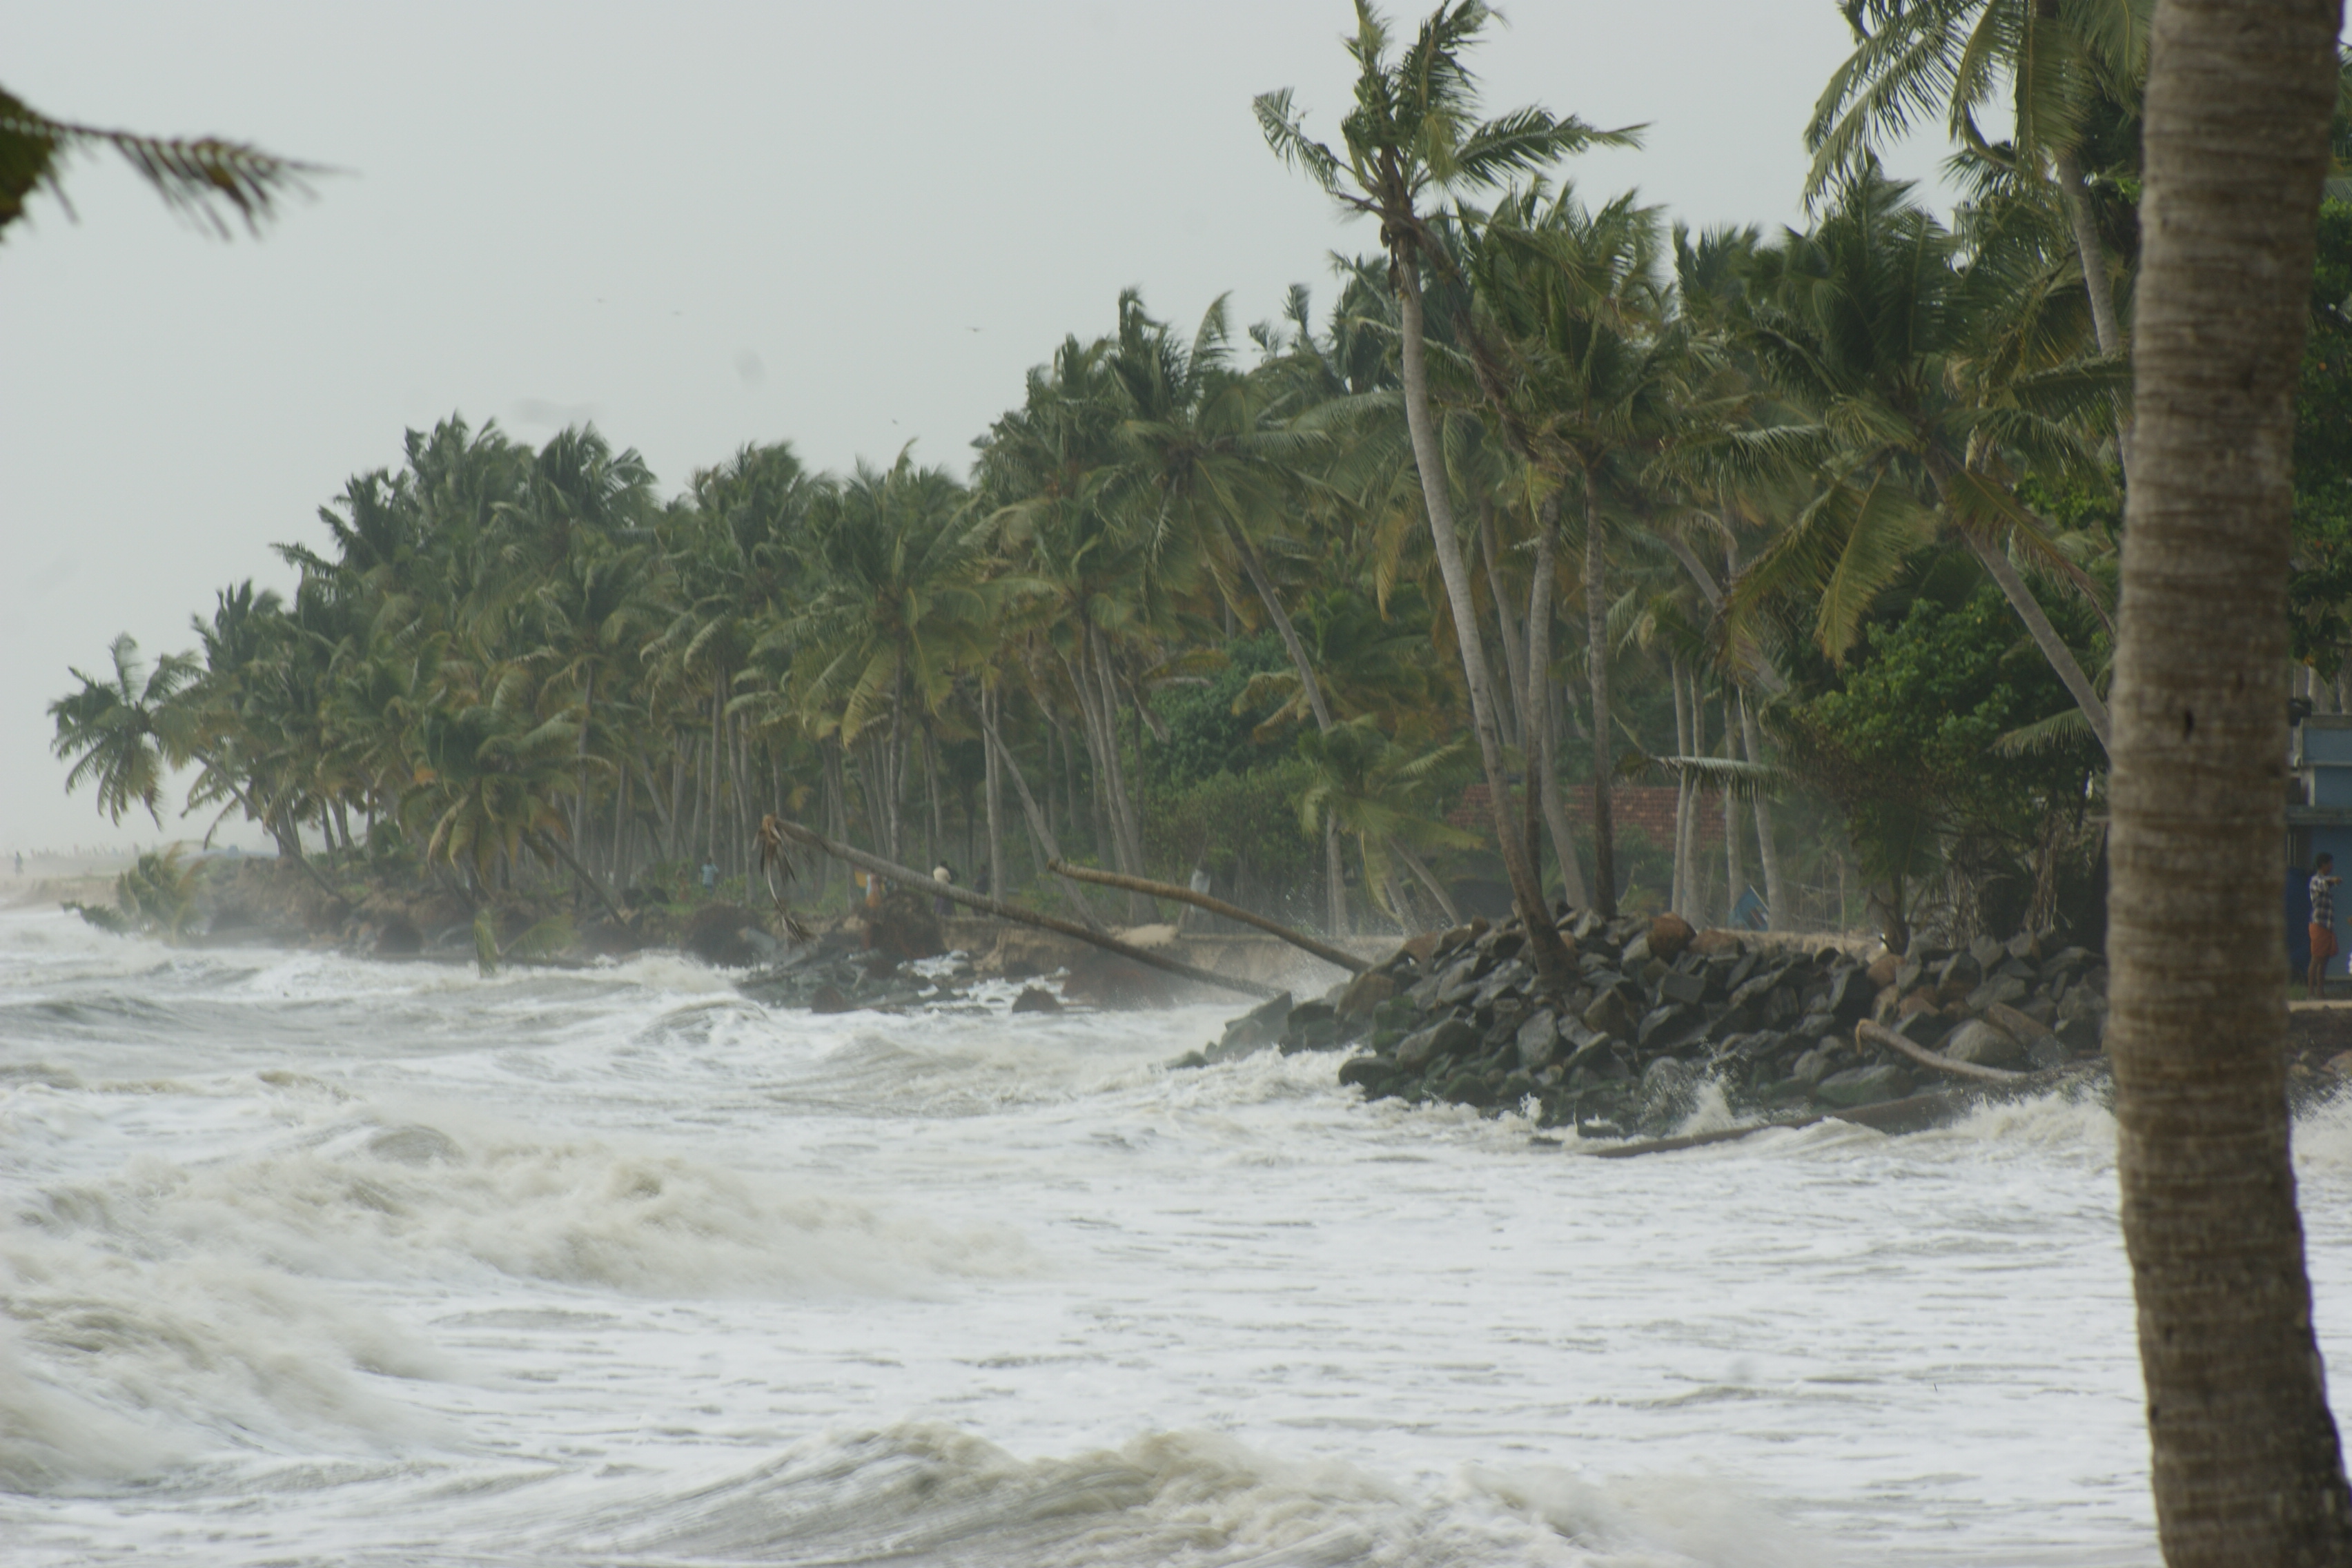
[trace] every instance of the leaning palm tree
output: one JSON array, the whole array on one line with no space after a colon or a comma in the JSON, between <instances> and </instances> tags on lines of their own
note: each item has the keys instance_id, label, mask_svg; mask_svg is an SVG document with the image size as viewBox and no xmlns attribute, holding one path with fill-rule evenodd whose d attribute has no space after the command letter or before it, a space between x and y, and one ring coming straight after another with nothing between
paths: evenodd
<instances>
[{"instance_id":1,"label":"leaning palm tree","mask_svg":"<svg viewBox=\"0 0 2352 1568\"><path fill-rule=\"evenodd\" d=\"M159 797L168 769L187 759L185 713L173 702L200 673L196 661L188 655L166 655L149 671L140 658L137 642L127 632L115 638L109 650L112 669L99 678L71 668L81 689L47 705L56 731L51 749L59 759L75 759L65 786L69 792L94 782L100 808L116 824L132 806L144 807L160 828Z\"/></svg>"},{"instance_id":2,"label":"leaning palm tree","mask_svg":"<svg viewBox=\"0 0 2352 1568\"><path fill-rule=\"evenodd\" d=\"M1493 188L1591 145L1633 145L1633 130L1604 131L1532 107L1490 120L1478 119L1474 79L1463 58L1494 14L1478 0L1454 0L1431 14L1411 44L1391 58L1387 25L1364 0L1357 0L1357 32L1347 45L1358 68L1354 107L1341 121L1342 153L1308 137L1287 89L1258 97L1255 111L1269 144L1288 164L1301 169L1347 213L1378 220L1400 309L1402 396L1432 541L1453 616L1500 850L1539 975L1549 986L1566 983L1569 965L1517 825L1512 822L1496 700L1480 636L1431 402L1423 293L1423 266L1452 268L1424 206L1438 193Z\"/></svg>"}]
</instances>

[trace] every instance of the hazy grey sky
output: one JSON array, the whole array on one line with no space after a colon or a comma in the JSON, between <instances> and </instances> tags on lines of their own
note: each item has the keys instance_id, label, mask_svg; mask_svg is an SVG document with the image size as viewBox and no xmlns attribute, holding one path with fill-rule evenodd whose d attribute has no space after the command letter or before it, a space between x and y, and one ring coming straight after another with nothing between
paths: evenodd
<instances>
[{"instance_id":1,"label":"hazy grey sky","mask_svg":"<svg viewBox=\"0 0 2352 1568\"><path fill-rule=\"evenodd\" d=\"M580 418L645 454L668 492L744 442L788 439L816 466L887 459L903 445L961 471L977 436L1066 334L1107 331L1119 289L1139 285L1154 313L1188 322L1226 290L1241 323L1271 317L1294 280L1330 296L1325 255L1376 243L1266 152L1249 111L1254 93L1289 84L1327 138L1346 99L1345 0L1075 0L745 5L196 4L33 5L9 3L0 84L55 117L167 133L220 133L342 169L258 242L199 239L115 163L85 158L68 177L78 222L44 196L0 247L0 850L157 838L145 816L109 829L88 795L66 798L43 709L124 629L151 651L192 646L187 619L232 581L288 582L269 543L318 538L315 512L355 472L395 462L403 429L458 411L537 442ZM1633 185L1691 224L1795 221L1804 113L1848 41L1832 0L1519 0L1476 61L1493 110L1535 102L1608 126L1649 121L1646 150L1579 159L1569 173L1594 195ZM1936 147L1893 159L1898 173L1930 174Z\"/></svg>"}]
</instances>

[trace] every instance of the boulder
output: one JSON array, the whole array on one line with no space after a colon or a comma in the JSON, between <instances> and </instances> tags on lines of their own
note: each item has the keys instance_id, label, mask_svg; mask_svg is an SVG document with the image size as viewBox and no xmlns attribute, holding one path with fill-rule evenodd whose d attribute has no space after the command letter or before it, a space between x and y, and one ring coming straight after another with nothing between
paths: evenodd
<instances>
[{"instance_id":1,"label":"boulder","mask_svg":"<svg viewBox=\"0 0 2352 1568\"><path fill-rule=\"evenodd\" d=\"M1956 1061L1999 1068L2021 1070L2028 1061L2027 1050L2012 1037L1988 1021L1972 1019L1960 1025L1944 1044L1942 1054Z\"/></svg>"},{"instance_id":2,"label":"boulder","mask_svg":"<svg viewBox=\"0 0 2352 1568\"><path fill-rule=\"evenodd\" d=\"M1658 991L1662 1000L1689 1005L1698 1004L1705 996L1706 986L1703 974L1685 973L1669 973L1659 979Z\"/></svg>"},{"instance_id":3,"label":"boulder","mask_svg":"<svg viewBox=\"0 0 2352 1568\"><path fill-rule=\"evenodd\" d=\"M1897 974L1902 967L1902 963L1893 953L1883 953L1870 963L1866 971L1869 981L1874 989L1884 990L1895 984Z\"/></svg>"},{"instance_id":4,"label":"boulder","mask_svg":"<svg viewBox=\"0 0 2352 1568\"><path fill-rule=\"evenodd\" d=\"M1888 1063L1849 1068L1822 1078L1813 1086L1813 1096L1831 1106L1855 1107L1904 1098L1911 1091L1912 1080L1907 1070Z\"/></svg>"},{"instance_id":5,"label":"boulder","mask_svg":"<svg viewBox=\"0 0 2352 1568\"><path fill-rule=\"evenodd\" d=\"M1670 1003L1653 1010L1641 1020L1636 1032L1636 1046L1645 1054L1669 1051L1687 1040L1703 1027L1707 1020L1696 1007Z\"/></svg>"},{"instance_id":6,"label":"boulder","mask_svg":"<svg viewBox=\"0 0 2352 1568\"><path fill-rule=\"evenodd\" d=\"M1285 991L1228 1024L1219 1043L1220 1050L1246 1051L1275 1044L1282 1037L1293 1008L1293 999L1290 992Z\"/></svg>"},{"instance_id":7,"label":"boulder","mask_svg":"<svg viewBox=\"0 0 2352 1568\"><path fill-rule=\"evenodd\" d=\"M1612 988L1601 993L1583 1013L1582 1021L1587 1026L1602 1034L1627 1037L1633 1036L1638 1026L1639 1016L1622 990Z\"/></svg>"},{"instance_id":8,"label":"boulder","mask_svg":"<svg viewBox=\"0 0 2352 1568\"><path fill-rule=\"evenodd\" d=\"M1352 1058L1340 1065L1337 1080L1343 1085L1354 1084L1365 1088L1367 1098L1377 1098L1401 1072L1394 1057L1375 1054Z\"/></svg>"},{"instance_id":9,"label":"boulder","mask_svg":"<svg viewBox=\"0 0 2352 1568\"><path fill-rule=\"evenodd\" d=\"M1405 1072L1420 1071L1440 1058L1455 1056L1479 1044L1479 1034L1474 1026L1460 1018L1447 1018L1441 1023L1409 1035L1398 1043L1394 1055L1399 1068Z\"/></svg>"},{"instance_id":10,"label":"boulder","mask_svg":"<svg viewBox=\"0 0 2352 1568\"><path fill-rule=\"evenodd\" d=\"M1370 1016L1380 1004L1392 998L1400 988L1392 974L1378 970L1372 970L1358 975L1348 984L1338 1003L1338 1016L1351 1023L1359 1018Z\"/></svg>"},{"instance_id":11,"label":"boulder","mask_svg":"<svg viewBox=\"0 0 2352 1568\"><path fill-rule=\"evenodd\" d=\"M1651 921L1647 934L1649 955L1670 963L1690 945L1696 932L1683 917L1670 911L1657 916Z\"/></svg>"},{"instance_id":12,"label":"boulder","mask_svg":"<svg viewBox=\"0 0 2352 1568\"><path fill-rule=\"evenodd\" d=\"M1971 1013L1981 1012L1996 1005L2009 1005L2025 1000L2031 993L2025 982L2010 975L1995 974L1970 991L1963 1002L1964 1008Z\"/></svg>"},{"instance_id":13,"label":"boulder","mask_svg":"<svg viewBox=\"0 0 2352 1568\"><path fill-rule=\"evenodd\" d=\"M1560 1037L1556 1015L1547 1008L1538 1012L1520 1025L1516 1033L1515 1042L1520 1070L1531 1073L1538 1071L1549 1064L1557 1051Z\"/></svg>"},{"instance_id":14,"label":"boulder","mask_svg":"<svg viewBox=\"0 0 2352 1568\"><path fill-rule=\"evenodd\" d=\"M1011 1006L1010 1011L1014 1014L1057 1014L1063 1010L1059 999L1049 990L1034 985L1024 987Z\"/></svg>"},{"instance_id":15,"label":"boulder","mask_svg":"<svg viewBox=\"0 0 2352 1568\"><path fill-rule=\"evenodd\" d=\"M1744 951L1744 945L1738 932L1719 928L1711 928L1695 934L1687 950L1706 957L1737 956Z\"/></svg>"}]
</instances>

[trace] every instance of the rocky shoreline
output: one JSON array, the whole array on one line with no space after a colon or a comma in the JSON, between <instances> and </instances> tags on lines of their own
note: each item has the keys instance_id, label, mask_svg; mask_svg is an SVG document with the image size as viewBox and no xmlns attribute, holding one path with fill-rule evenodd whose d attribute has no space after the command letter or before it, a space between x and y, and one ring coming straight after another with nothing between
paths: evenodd
<instances>
[{"instance_id":1,"label":"rocky shoreline","mask_svg":"<svg viewBox=\"0 0 2352 1568\"><path fill-rule=\"evenodd\" d=\"M1571 990L1548 997L1522 956L1526 934L1517 921L1495 929L1481 921L1404 942L1389 959L1313 1001L1279 997L1234 1020L1219 1041L1175 1064L1193 1068L1272 1047L1286 1052L1357 1048L1339 1074L1371 1100L1451 1103L1493 1111L1528 1108L1538 1122L1602 1138L1668 1131L1689 1115L1703 1083L1717 1084L1735 1115L1822 1112L1886 1103L1958 1081L1857 1026L1872 1022L1933 1058L2000 1075L2059 1071L2102 1061L2107 970L2097 953L2027 936L1870 959L1830 946L1808 951L1774 937L1695 931L1676 915L1602 921L1587 911L1560 921L1578 970Z\"/></svg>"}]
</instances>

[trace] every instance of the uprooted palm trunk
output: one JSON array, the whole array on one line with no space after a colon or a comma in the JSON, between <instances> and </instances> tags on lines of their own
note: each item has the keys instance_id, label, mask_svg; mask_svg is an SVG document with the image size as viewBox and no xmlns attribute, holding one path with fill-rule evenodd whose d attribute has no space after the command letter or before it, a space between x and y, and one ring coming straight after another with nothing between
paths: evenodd
<instances>
[{"instance_id":1,"label":"uprooted palm trunk","mask_svg":"<svg viewBox=\"0 0 2352 1568\"><path fill-rule=\"evenodd\" d=\"M1155 898L1182 902L1226 918L1258 928L1328 963L1359 974L1371 966L1368 962L1339 949L1207 894L1174 885L1069 864L1057 858L1049 863L1049 869L1066 879L1091 882Z\"/></svg>"},{"instance_id":2,"label":"uprooted palm trunk","mask_svg":"<svg viewBox=\"0 0 2352 1568\"><path fill-rule=\"evenodd\" d=\"M1197 968L1068 921L968 889L837 843L802 825L778 818L775 826L785 837L894 882L1003 919L1066 935L1125 958L1202 984L1260 998L1279 994L1275 988Z\"/></svg>"}]
</instances>

